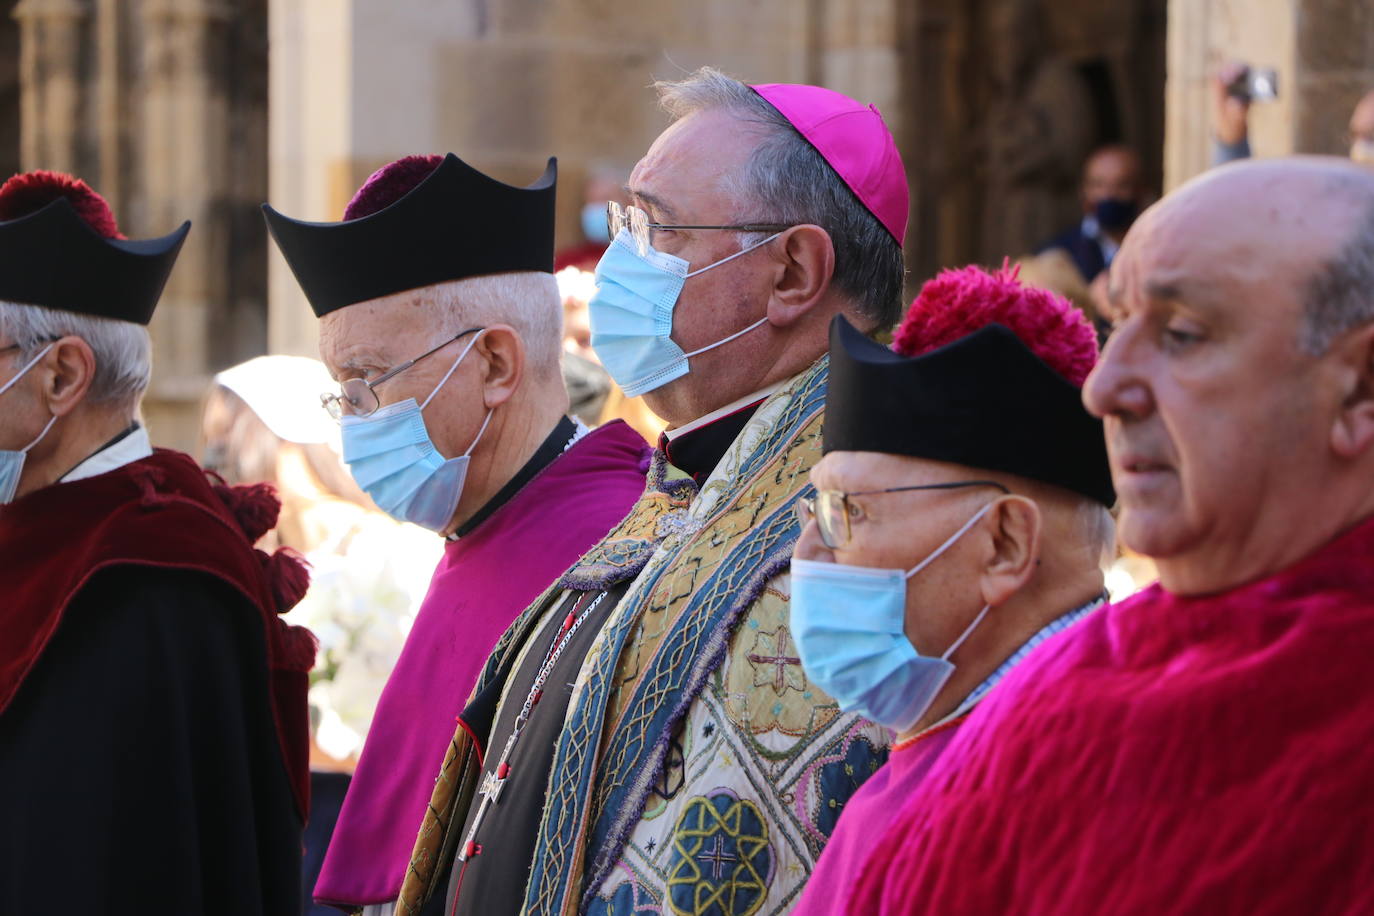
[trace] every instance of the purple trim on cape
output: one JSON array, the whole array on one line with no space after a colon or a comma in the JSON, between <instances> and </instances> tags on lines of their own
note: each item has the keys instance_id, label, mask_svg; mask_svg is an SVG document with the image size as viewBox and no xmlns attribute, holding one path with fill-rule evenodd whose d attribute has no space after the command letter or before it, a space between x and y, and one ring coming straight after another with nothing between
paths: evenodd
<instances>
[{"instance_id":1,"label":"purple trim on cape","mask_svg":"<svg viewBox=\"0 0 1374 916\"><path fill-rule=\"evenodd\" d=\"M317 902L355 906L396 900L434 783L461 711L493 645L523 609L579 557L625 517L644 489L643 464L650 447L624 423L617 421L592 431L549 465L505 505L468 536L448 544L396 666L382 694L364 750L347 795L313 894Z\"/></svg>"}]
</instances>

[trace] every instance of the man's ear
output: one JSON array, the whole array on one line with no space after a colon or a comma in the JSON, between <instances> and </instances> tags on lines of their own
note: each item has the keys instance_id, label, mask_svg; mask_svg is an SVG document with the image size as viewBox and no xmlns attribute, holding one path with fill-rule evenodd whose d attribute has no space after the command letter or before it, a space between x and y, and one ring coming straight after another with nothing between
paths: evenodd
<instances>
[{"instance_id":1,"label":"man's ear","mask_svg":"<svg viewBox=\"0 0 1374 916\"><path fill-rule=\"evenodd\" d=\"M32 370L40 377L41 393L51 414L59 417L68 414L82 403L86 397L93 380L96 369L96 359L90 346L84 339L74 336L65 336L56 341L48 352Z\"/></svg>"},{"instance_id":2,"label":"man's ear","mask_svg":"<svg viewBox=\"0 0 1374 916\"><path fill-rule=\"evenodd\" d=\"M825 230L816 225L804 224L792 227L785 231L770 245L776 264L774 287L768 305L768 320L774 327L787 327L801 319L820 301L829 287L834 269L834 248L831 238Z\"/></svg>"},{"instance_id":3,"label":"man's ear","mask_svg":"<svg viewBox=\"0 0 1374 916\"><path fill-rule=\"evenodd\" d=\"M526 362L527 351L518 333L510 325L498 324L487 327L474 346L475 355L481 362L481 381L484 403L489 410L507 402L519 387L527 369Z\"/></svg>"},{"instance_id":4,"label":"man's ear","mask_svg":"<svg viewBox=\"0 0 1374 916\"><path fill-rule=\"evenodd\" d=\"M1345 335L1332 346L1332 351L1326 358L1335 361L1342 400L1331 429L1330 441L1332 450L1341 458L1352 460L1361 457L1374 442L1374 324L1369 324Z\"/></svg>"},{"instance_id":5,"label":"man's ear","mask_svg":"<svg viewBox=\"0 0 1374 916\"><path fill-rule=\"evenodd\" d=\"M988 524L992 535L992 552L981 574L980 586L984 603L995 607L1005 603L1031 579L1039 563L1042 519L1039 507L1033 500L1016 494L1000 498L989 514Z\"/></svg>"}]
</instances>

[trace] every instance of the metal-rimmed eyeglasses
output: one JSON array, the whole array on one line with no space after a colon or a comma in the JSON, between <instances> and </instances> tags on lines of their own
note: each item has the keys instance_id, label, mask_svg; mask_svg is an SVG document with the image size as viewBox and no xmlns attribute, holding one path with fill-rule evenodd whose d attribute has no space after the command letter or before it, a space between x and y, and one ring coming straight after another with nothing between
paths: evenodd
<instances>
[{"instance_id":1,"label":"metal-rimmed eyeglasses","mask_svg":"<svg viewBox=\"0 0 1374 916\"><path fill-rule=\"evenodd\" d=\"M971 480L922 485L907 486L865 491L818 490L814 498L802 498L796 504L796 512L802 527L815 519L822 542L829 549L838 549L848 544L851 538L851 520L862 518L862 510L849 501L849 497L875 495L899 492L927 490L948 490L980 486L992 486L1009 495L1011 491L1001 483L990 480Z\"/></svg>"},{"instance_id":2,"label":"metal-rimmed eyeglasses","mask_svg":"<svg viewBox=\"0 0 1374 916\"><path fill-rule=\"evenodd\" d=\"M792 224L768 223L752 223L728 225L704 225L666 224L651 222L646 211L632 205L622 207L618 202L610 201L607 205L607 225L611 240L615 239L623 228L628 230L640 256L645 256L650 248L650 230L726 230L748 232L779 232L792 228Z\"/></svg>"},{"instance_id":3,"label":"metal-rimmed eyeglasses","mask_svg":"<svg viewBox=\"0 0 1374 916\"><path fill-rule=\"evenodd\" d=\"M345 415L364 417L371 415L381 406L375 387L401 373L426 357L435 353L462 337L485 329L481 327L472 327L461 332L422 354L387 371L372 381L359 377L345 379L340 384L340 393L327 392L320 395L321 404L331 417L338 421Z\"/></svg>"}]
</instances>

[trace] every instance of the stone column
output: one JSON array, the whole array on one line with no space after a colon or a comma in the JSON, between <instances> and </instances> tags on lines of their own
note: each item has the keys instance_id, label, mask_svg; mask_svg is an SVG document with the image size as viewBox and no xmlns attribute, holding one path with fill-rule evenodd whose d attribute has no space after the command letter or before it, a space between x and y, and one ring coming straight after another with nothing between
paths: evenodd
<instances>
[{"instance_id":1,"label":"stone column","mask_svg":"<svg viewBox=\"0 0 1374 916\"><path fill-rule=\"evenodd\" d=\"M98 157L87 114L89 110L86 89L95 56L91 38L92 14L90 0L23 0L13 12L20 25L21 143L20 157L23 169L46 168L82 174L94 170Z\"/></svg>"},{"instance_id":2,"label":"stone column","mask_svg":"<svg viewBox=\"0 0 1374 916\"><path fill-rule=\"evenodd\" d=\"M227 289L228 235L223 214L223 189L229 184L229 112L224 83L229 78L225 37L232 5L215 0L142 0L144 94L141 145L142 184L145 190L141 233L161 234L189 218L194 224L166 288L151 328L154 342L154 382L144 407L153 439L193 449L197 440L200 406L209 381L208 332L212 308Z\"/></svg>"}]
</instances>

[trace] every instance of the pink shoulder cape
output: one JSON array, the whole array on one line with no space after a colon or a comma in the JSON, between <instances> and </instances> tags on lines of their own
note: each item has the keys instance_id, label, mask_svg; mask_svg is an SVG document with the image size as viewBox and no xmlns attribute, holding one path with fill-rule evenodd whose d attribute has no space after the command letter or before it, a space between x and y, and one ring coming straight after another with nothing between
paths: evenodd
<instances>
[{"instance_id":1,"label":"pink shoulder cape","mask_svg":"<svg viewBox=\"0 0 1374 916\"><path fill-rule=\"evenodd\" d=\"M391 901L397 897L433 784L460 713L493 645L517 616L548 586L624 517L643 491L650 450L641 437L618 420L592 431L549 465L507 503L469 535L448 545L396 666L382 694L360 761L345 799L313 895L318 902L354 906Z\"/></svg>"},{"instance_id":2,"label":"pink shoulder cape","mask_svg":"<svg viewBox=\"0 0 1374 916\"><path fill-rule=\"evenodd\" d=\"M1178 598L1157 587L1090 617L1021 664L975 711L881 840L848 903L847 912L869 914L950 914L1374 913L1374 676L1374 521L1365 521L1290 569L1215 597Z\"/></svg>"}]
</instances>

